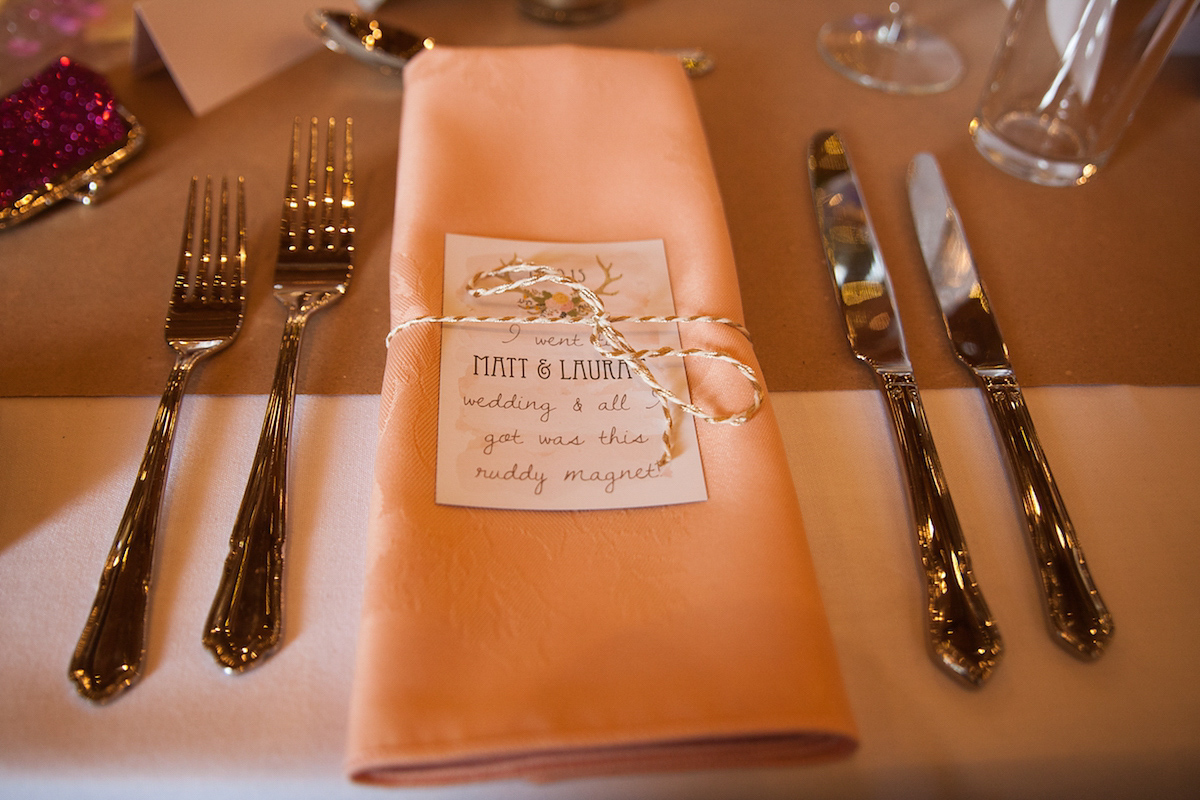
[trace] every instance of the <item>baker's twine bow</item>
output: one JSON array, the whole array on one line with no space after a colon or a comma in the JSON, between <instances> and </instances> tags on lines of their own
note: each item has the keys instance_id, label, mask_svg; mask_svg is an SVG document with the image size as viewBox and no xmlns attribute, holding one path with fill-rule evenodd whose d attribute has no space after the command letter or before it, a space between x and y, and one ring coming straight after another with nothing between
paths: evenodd
<instances>
[{"instance_id":1,"label":"baker's twine bow","mask_svg":"<svg viewBox=\"0 0 1200 800\"><path fill-rule=\"evenodd\" d=\"M519 260L505 266L476 273L467 284L467 291L472 297L481 298L525 289L541 283L553 283L577 294L588 310L580 319L557 319L540 316L424 316L398 323L388 334L384 343L389 347L394 336L407 328L426 323L483 323L586 324L591 326L590 343L602 357L624 362L659 399L664 418L663 444L664 452L657 463L661 468L672 458L674 423L670 407L676 406L695 417L713 424L742 425L756 414L764 402L765 391L755 370L743 361L718 350L663 347L650 350L634 348L614 323L679 323L708 322L727 326L750 338L746 328L734 320L707 315L685 316L613 316L608 313L599 295L593 290L554 267ZM752 391L752 401L741 410L731 413L711 412L680 397L660 383L645 362L649 359L664 357L686 358L692 356L712 359L730 364L744 376ZM495 286L480 286L489 278L503 281Z\"/></svg>"}]
</instances>

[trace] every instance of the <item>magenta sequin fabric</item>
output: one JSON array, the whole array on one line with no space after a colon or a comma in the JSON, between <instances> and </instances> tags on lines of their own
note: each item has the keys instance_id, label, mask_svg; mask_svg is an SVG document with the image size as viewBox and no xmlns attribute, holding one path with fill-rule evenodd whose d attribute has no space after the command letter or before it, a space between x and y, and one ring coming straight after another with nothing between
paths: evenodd
<instances>
[{"instance_id":1,"label":"magenta sequin fabric","mask_svg":"<svg viewBox=\"0 0 1200 800\"><path fill-rule=\"evenodd\" d=\"M81 170L121 146L129 133L129 123L117 112L117 102L103 77L64 57L34 77L27 79L17 91L0 101L0 208L13 207L24 197Z\"/></svg>"}]
</instances>

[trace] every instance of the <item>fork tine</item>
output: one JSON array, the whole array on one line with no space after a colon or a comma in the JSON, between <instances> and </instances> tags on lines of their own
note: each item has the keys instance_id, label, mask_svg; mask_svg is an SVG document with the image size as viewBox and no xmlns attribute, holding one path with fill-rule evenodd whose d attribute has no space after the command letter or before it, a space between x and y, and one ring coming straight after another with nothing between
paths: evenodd
<instances>
[{"instance_id":1,"label":"fork tine","mask_svg":"<svg viewBox=\"0 0 1200 800\"><path fill-rule=\"evenodd\" d=\"M300 120L298 116L294 120L292 135L291 152L289 163L288 182L281 217L281 231L280 250L286 252L297 252L299 244L299 237L296 220L298 216L300 199L298 179L299 139Z\"/></svg>"},{"instance_id":2,"label":"fork tine","mask_svg":"<svg viewBox=\"0 0 1200 800\"><path fill-rule=\"evenodd\" d=\"M199 258L191 297L198 299L210 296L212 283L210 279L213 258L211 233L212 223L212 177L207 175L204 189Z\"/></svg>"},{"instance_id":3,"label":"fork tine","mask_svg":"<svg viewBox=\"0 0 1200 800\"><path fill-rule=\"evenodd\" d=\"M238 244L234 257L234 263L232 273L233 290L234 296L243 301L245 296L245 281L244 272L246 257L246 224L245 201L245 182L243 176L239 176L237 186L237 228Z\"/></svg>"},{"instance_id":4,"label":"fork tine","mask_svg":"<svg viewBox=\"0 0 1200 800\"><path fill-rule=\"evenodd\" d=\"M354 196L353 126L352 118L346 117L345 126L341 211L339 227L340 235L339 247L349 250L353 250L353 236L354 230L350 215L355 205Z\"/></svg>"},{"instance_id":5,"label":"fork tine","mask_svg":"<svg viewBox=\"0 0 1200 800\"><path fill-rule=\"evenodd\" d=\"M308 164L303 219L303 233L304 239L301 244L304 250L311 251L317 247L317 178L316 174L317 164L318 122L317 117L313 116L310 121L308 153Z\"/></svg>"},{"instance_id":6,"label":"fork tine","mask_svg":"<svg viewBox=\"0 0 1200 800\"><path fill-rule=\"evenodd\" d=\"M245 255L245 233L244 178L239 175L237 187L237 203L234 235L236 240L231 243L229 229L229 188L227 178L222 177L221 190L219 228L220 245L214 279L213 300L244 299L242 286Z\"/></svg>"},{"instance_id":7,"label":"fork tine","mask_svg":"<svg viewBox=\"0 0 1200 800\"><path fill-rule=\"evenodd\" d=\"M190 280L190 269L193 253L193 237L197 181L197 177L193 176L190 183L187 207L185 211L184 230L175 282L172 294L172 303L180 303L186 298Z\"/></svg>"},{"instance_id":8,"label":"fork tine","mask_svg":"<svg viewBox=\"0 0 1200 800\"><path fill-rule=\"evenodd\" d=\"M334 226L334 140L336 123L335 118L329 117L327 127L324 173L323 180L324 189L322 200L321 217L322 239L321 244L326 251L335 248ZM317 144L314 139L313 146Z\"/></svg>"},{"instance_id":9,"label":"fork tine","mask_svg":"<svg viewBox=\"0 0 1200 800\"><path fill-rule=\"evenodd\" d=\"M222 177L220 188L220 205L218 213L218 243L215 266L212 282L212 299L224 299L227 295L226 289L229 285L228 276L229 253L228 216L228 203L229 195L227 178Z\"/></svg>"}]
</instances>

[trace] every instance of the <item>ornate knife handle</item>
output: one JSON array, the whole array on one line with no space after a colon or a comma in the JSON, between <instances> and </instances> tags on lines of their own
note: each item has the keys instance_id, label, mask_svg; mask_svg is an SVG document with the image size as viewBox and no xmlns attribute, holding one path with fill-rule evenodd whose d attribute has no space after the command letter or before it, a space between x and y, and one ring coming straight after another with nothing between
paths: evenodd
<instances>
[{"instance_id":1,"label":"ornate knife handle","mask_svg":"<svg viewBox=\"0 0 1200 800\"><path fill-rule=\"evenodd\" d=\"M288 455L296 385L298 356L304 327L312 308L291 309L285 325L278 361L260 438L247 486L230 539L230 548L201 640L227 672L241 672L275 651L281 641L283 624L282 593L286 528Z\"/></svg>"},{"instance_id":2,"label":"ornate knife handle","mask_svg":"<svg viewBox=\"0 0 1200 800\"><path fill-rule=\"evenodd\" d=\"M971 685L981 685L990 675L1002 651L1000 633L973 575L964 538L945 480L917 387L911 372L882 372L883 387L905 465L916 524L919 549L926 580L928 629L934 655L949 672Z\"/></svg>"},{"instance_id":3,"label":"ornate knife handle","mask_svg":"<svg viewBox=\"0 0 1200 800\"><path fill-rule=\"evenodd\" d=\"M981 377L1026 515L1031 543L1039 572L1046 609L1059 641L1067 649L1085 659L1099 657L1114 631L1113 620L1093 582L1070 520L1038 438L1018 383L1011 375Z\"/></svg>"}]
</instances>

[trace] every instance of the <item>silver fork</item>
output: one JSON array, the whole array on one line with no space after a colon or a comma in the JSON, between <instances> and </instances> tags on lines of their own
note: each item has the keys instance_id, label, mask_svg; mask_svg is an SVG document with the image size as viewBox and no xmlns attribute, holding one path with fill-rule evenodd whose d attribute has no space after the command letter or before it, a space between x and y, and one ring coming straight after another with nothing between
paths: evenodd
<instances>
[{"instance_id":1,"label":"silver fork","mask_svg":"<svg viewBox=\"0 0 1200 800\"><path fill-rule=\"evenodd\" d=\"M165 324L166 341L178 354L161 400L137 478L102 573L96 597L70 663L69 676L80 694L92 701L103 702L118 695L140 678L145 648L145 635L156 531L168 472L174 431L188 375L197 362L229 345L238 334L244 314L245 215L244 180L237 179L236 242L229 243L228 182L221 181L217 251L212 248L212 180L206 178L199 232L199 251L195 252L197 178L191 180L182 246Z\"/></svg>"},{"instance_id":2,"label":"silver fork","mask_svg":"<svg viewBox=\"0 0 1200 800\"><path fill-rule=\"evenodd\" d=\"M203 642L226 672L241 672L278 648L282 633L282 590L287 502L286 495L289 442L296 385L298 355L304 328L311 314L341 298L347 290L353 268L353 122L346 119L340 197L335 197L335 119L328 119L322 187L318 194L317 157L318 119L311 118L305 194L301 198L298 171L300 152L300 119L294 121L288 187L283 206L280 244L274 281L275 294L288 310L274 381L253 466L230 541L230 548L203 635Z\"/></svg>"}]
</instances>

